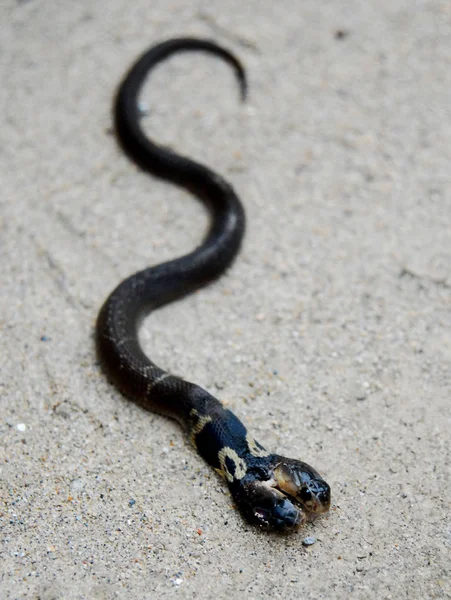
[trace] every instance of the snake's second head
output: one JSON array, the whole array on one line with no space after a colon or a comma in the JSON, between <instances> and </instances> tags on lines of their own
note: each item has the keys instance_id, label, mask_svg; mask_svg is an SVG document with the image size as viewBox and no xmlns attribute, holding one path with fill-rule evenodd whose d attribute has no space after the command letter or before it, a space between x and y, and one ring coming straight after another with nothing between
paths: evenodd
<instances>
[{"instance_id":1,"label":"snake's second head","mask_svg":"<svg viewBox=\"0 0 451 600\"><path fill-rule=\"evenodd\" d=\"M314 516L328 511L330 507L331 497L330 487L314 469L305 463L277 455L270 455L266 459L265 469L250 469L247 475L238 485L235 489L231 486L232 492L238 507L250 523L256 524L264 528L283 532L295 530L304 524L308 516Z\"/></svg>"},{"instance_id":2,"label":"snake's second head","mask_svg":"<svg viewBox=\"0 0 451 600\"><path fill-rule=\"evenodd\" d=\"M275 487L284 493L293 498L299 503L304 510L314 515L317 515L328 511L330 507L331 496L330 487L324 479L311 467L307 464L297 460L280 457L280 461L274 468Z\"/></svg>"}]
</instances>

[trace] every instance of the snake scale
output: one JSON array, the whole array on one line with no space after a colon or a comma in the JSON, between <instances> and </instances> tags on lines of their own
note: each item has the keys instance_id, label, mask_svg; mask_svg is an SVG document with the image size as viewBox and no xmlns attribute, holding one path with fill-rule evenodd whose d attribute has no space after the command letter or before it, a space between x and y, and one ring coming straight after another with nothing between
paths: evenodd
<instances>
[{"instance_id":1,"label":"snake scale","mask_svg":"<svg viewBox=\"0 0 451 600\"><path fill-rule=\"evenodd\" d=\"M96 343L99 360L107 376L125 396L149 410L176 419L186 430L197 451L226 481L236 506L248 522L270 530L291 531L303 524L308 516L326 512L330 505L330 488L320 475L306 463L271 453L256 441L237 417L204 389L167 372L150 360L143 351L138 340L138 330L141 321L148 313L197 289L221 275L238 253L245 229L245 217L241 202L228 182L210 169L153 142L143 131L138 100L139 92L149 72L161 61L176 52L201 51L215 55L224 60L234 69L244 101L247 88L244 68L234 55L212 41L190 38L180 38L163 42L149 49L133 65L118 88L114 105L115 130L119 143L128 156L146 172L184 187L205 202L211 212L210 228L204 240L196 249L184 256L137 272L120 283L108 297L99 313L96 326Z\"/></svg>"}]
</instances>

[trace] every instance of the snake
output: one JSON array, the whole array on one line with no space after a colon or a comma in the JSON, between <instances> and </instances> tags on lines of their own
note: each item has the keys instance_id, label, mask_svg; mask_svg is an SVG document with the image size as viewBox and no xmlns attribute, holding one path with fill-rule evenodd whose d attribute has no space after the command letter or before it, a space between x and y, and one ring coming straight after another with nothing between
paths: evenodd
<instances>
[{"instance_id":1,"label":"snake","mask_svg":"<svg viewBox=\"0 0 451 600\"><path fill-rule=\"evenodd\" d=\"M142 127L143 111L139 103L139 94L147 77L154 67L175 53L198 51L219 57L229 65L235 73L243 102L247 94L247 78L243 65L232 52L207 39L184 37L164 41L150 48L136 60L119 85L113 105L114 130L120 147L137 166L149 174L184 188L206 204L210 214L210 226L202 243L185 255L137 272L120 282L105 301L98 315L95 330L97 357L107 378L125 396L145 409L178 420L201 457L222 476L228 486L234 504L246 521L263 529L279 532L295 531L306 522L329 510L331 499L330 487L314 468L304 462L272 453L254 439L240 419L205 389L157 366L144 352L139 341L139 329L143 320L149 313L202 287L219 277L231 264L239 251L245 230L245 213L240 200L231 185L215 171L150 139Z\"/></svg>"}]
</instances>

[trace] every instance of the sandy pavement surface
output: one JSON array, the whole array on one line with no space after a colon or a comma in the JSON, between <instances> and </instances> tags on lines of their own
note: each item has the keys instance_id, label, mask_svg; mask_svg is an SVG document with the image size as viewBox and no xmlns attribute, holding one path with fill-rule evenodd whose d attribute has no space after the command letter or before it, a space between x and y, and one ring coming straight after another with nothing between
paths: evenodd
<instances>
[{"instance_id":1,"label":"sandy pavement surface","mask_svg":"<svg viewBox=\"0 0 451 600\"><path fill-rule=\"evenodd\" d=\"M356 598L401 599L450 598L451 260L451 5L448 0L290 1L149 0L59 3L53 0L3 0L0 9L0 176L0 297L0 546L2 599L218 598ZM121 397L107 382L96 361L92 334L97 312L110 290L132 271L182 254L197 245L207 227L207 212L188 193L138 172L116 145L111 129L111 100L119 80L137 55L156 41L186 34L212 38L234 51L246 65L250 81L249 101L241 106L232 72L218 60L201 54L179 56L159 67L146 87L142 99L150 109L145 125L155 138L205 162L229 179L243 200L248 216L247 236L240 257L224 277L205 290L154 314L145 322L141 339L155 362L199 384L225 401L268 449L312 463L332 485L333 505L329 515L286 537L266 534L245 524L233 506L225 484L195 453L175 423L144 411Z\"/></svg>"}]
</instances>

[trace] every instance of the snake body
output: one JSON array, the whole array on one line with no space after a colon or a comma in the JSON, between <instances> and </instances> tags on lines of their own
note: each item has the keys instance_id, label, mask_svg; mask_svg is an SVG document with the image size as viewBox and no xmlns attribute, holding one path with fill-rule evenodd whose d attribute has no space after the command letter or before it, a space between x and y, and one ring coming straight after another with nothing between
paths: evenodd
<instances>
[{"instance_id":1,"label":"snake body","mask_svg":"<svg viewBox=\"0 0 451 600\"><path fill-rule=\"evenodd\" d=\"M143 351L138 340L139 323L148 313L197 289L221 275L238 253L245 229L245 216L240 200L228 182L210 169L153 142L143 131L138 101L139 92L149 71L168 56L180 51L203 51L218 56L234 68L244 100L247 88L244 68L235 56L212 41L189 38L181 38L160 43L143 54L131 68L119 86L114 105L115 130L120 144L131 159L147 172L185 187L207 204L211 215L211 225L204 241L189 254L133 274L118 285L103 304L96 323L96 342L99 359L107 376L123 394L149 410L174 418L184 427L200 455L226 480L235 503L248 522L270 529L285 531L296 529L305 521L307 513L318 514L328 510L330 503L330 488L318 473L305 463L270 453L253 438L239 419L203 388L167 372L151 361Z\"/></svg>"}]
</instances>

